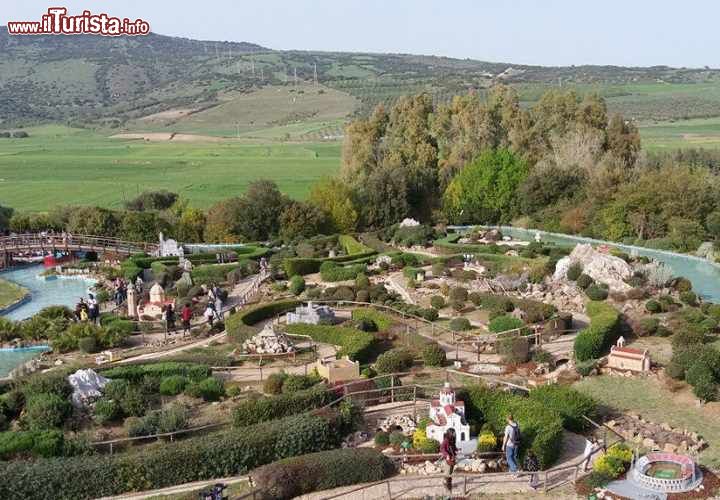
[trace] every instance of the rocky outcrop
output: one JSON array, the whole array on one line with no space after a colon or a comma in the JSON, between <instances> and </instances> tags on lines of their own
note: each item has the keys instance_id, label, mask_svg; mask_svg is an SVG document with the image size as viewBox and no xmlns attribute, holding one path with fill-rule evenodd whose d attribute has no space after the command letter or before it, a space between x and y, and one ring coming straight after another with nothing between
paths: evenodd
<instances>
[{"instance_id":1,"label":"rocky outcrop","mask_svg":"<svg viewBox=\"0 0 720 500\"><path fill-rule=\"evenodd\" d=\"M102 396L101 390L110 380L98 374L92 369L86 369L84 370L79 370L68 376L68 381L73 389L71 400L73 405L79 408L88 405Z\"/></svg>"},{"instance_id":2,"label":"rocky outcrop","mask_svg":"<svg viewBox=\"0 0 720 500\"><path fill-rule=\"evenodd\" d=\"M378 420L378 427L384 431L391 432L397 429L398 427L401 428L403 433L408 434L414 432L416 428L416 425L412 418L408 415L392 415L385 418Z\"/></svg>"},{"instance_id":3,"label":"rocky outcrop","mask_svg":"<svg viewBox=\"0 0 720 500\"><path fill-rule=\"evenodd\" d=\"M630 278L633 273L631 266L621 258L596 250L589 244L578 244L569 256L560 259L557 263L553 279L558 281L566 279L568 269L575 263L579 263L583 267L583 272L593 278L596 282L605 283L614 291L624 291L632 288L624 280Z\"/></svg>"},{"instance_id":4,"label":"rocky outcrop","mask_svg":"<svg viewBox=\"0 0 720 500\"><path fill-rule=\"evenodd\" d=\"M698 452L707 446L705 440L696 433L687 429L674 428L667 423L658 424L644 419L641 415L629 414L607 422L606 425L623 436L627 440L642 446L649 450L659 450L676 453Z\"/></svg>"},{"instance_id":5,"label":"rocky outcrop","mask_svg":"<svg viewBox=\"0 0 720 500\"><path fill-rule=\"evenodd\" d=\"M275 330L272 324L267 324L261 332L242 343L242 351L246 353L257 354L279 354L293 352L295 349L289 338L284 334Z\"/></svg>"}]
</instances>

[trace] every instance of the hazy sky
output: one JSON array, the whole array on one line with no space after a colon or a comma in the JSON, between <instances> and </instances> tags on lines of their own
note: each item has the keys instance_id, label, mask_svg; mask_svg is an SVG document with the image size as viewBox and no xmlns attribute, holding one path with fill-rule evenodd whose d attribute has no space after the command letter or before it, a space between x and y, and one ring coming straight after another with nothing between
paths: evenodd
<instances>
[{"instance_id":1,"label":"hazy sky","mask_svg":"<svg viewBox=\"0 0 720 500\"><path fill-rule=\"evenodd\" d=\"M2 0L0 24L5 25L8 20L36 20L50 6L66 6L74 15L87 8L94 13L105 12L113 16L146 19L155 33L211 40L249 41L274 49L289 49L417 53L502 62L550 65L590 64L700 66L720 67L720 28L720 3L716 0L607 0L590 2L586 0L226 0L64 0L42 2L35 0Z\"/></svg>"}]
</instances>

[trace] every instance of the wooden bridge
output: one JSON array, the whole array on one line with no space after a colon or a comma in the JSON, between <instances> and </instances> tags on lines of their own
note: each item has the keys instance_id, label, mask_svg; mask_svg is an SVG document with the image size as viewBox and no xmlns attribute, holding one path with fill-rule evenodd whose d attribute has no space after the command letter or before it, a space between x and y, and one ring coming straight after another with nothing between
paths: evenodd
<instances>
[{"instance_id":1,"label":"wooden bridge","mask_svg":"<svg viewBox=\"0 0 720 500\"><path fill-rule=\"evenodd\" d=\"M52 233L40 234L35 233L31 234L19 234L0 237L0 252L4 257L6 266L12 256L30 253L46 255L51 252L74 252L79 251L86 252L91 251L104 254L111 254L125 256L137 253L151 253L159 248L157 244L141 242L131 242L115 238L86 235L78 235L66 233Z\"/></svg>"}]
</instances>

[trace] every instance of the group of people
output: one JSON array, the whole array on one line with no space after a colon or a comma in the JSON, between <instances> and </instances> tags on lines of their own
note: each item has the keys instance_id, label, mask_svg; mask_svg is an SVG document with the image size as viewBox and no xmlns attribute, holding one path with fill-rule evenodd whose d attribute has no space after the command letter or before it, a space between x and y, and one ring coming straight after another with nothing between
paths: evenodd
<instances>
[{"instance_id":1,"label":"group of people","mask_svg":"<svg viewBox=\"0 0 720 500\"><path fill-rule=\"evenodd\" d=\"M171 335L177 333L176 320L176 311L174 305L170 303L163 307L162 318L166 326L166 334ZM181 309L180 314L182 329L182 335L184 339L186 334L190 335L191 324L191 320L193 316L193 311L191 306L189 303L185 303Z\"/></svg>"},{"instance_id":2,"label":"group of people","mask_svg":"<svg viewBox=\"0 0 720 500\"><path fill-rule=\"evenodd\" d=\"M127 285L126 281L122 278L118 277L113 282L114 293L113 295L116 306L119 307L127 300Z\"/></svg>"},{"instance_id":3,"label":"group of people","mask_svg":"<svg viewBox=\"0 0 720 500\"><path fill-rule=\"evenodd\" d=\"M505 455L509 471L514 474L519 473L518 452L521 440L521 432L518 423L514 420L513 415L509 413L504 431L502 450ZM456 445L456 434L454 429L450 428L444 434L440 449L444 463L445 485L448 490L452 490L452 474L456 465L458 449ZM539 485L538 474L540 467L539 459L532 450L527 450L523 463L523 470L529 474L529 484L532 489L537 489ZM599 447L599 442L591 436L586 442L583 459L583 467L586 472L592 462L592 457Z\"/></svg>"},{"instance_id":4,"label":"group of people","mask_svg":"<svg viewBox=\"0 0 720 500\"><path fill-rule=\"evenodd\" d=\"M98 301L92 293L90 293L87 300L81 297L75 307L74 313L75 315L76 321L98 323L100 314L99 305Z\"/></svg>"},{"instance_id":5,"label":"group of people","mask_svg":"<svg viewBox=\"0 0 720 500\"><path fill-rule=\"evenodd\" d=\"M206 308L203 314L209 325L212 328L215 321L220 321L222 318L223 301L221 296L222 292L217 283L212 283L209 288L203 285L203 289L206 289L208 300Z\"/></svg>"}]
</instances>

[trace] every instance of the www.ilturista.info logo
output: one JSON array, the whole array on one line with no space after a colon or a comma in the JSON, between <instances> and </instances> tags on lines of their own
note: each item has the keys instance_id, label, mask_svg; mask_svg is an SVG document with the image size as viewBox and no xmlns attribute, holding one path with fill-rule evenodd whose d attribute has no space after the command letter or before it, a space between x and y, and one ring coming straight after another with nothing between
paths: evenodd
<instances>
[{"instance_id":1,"label":"www.ilturista.info logo","mask_svg":"<svg viewBox=\"0 0 720 500\"><path fill-rule=\"evenodd\" d=\"M127 18L120 18L109 16L105 13L93 14L86 9L81 15L73 16L68 16L66 7L52 7L47 10L47 14L43 15L40 21L8 21L7 26L9 35L44 35L61 34L65 35L84 34L90 34L106 36L139 35L147 35L150 31L149 23L141 19L131 20Z\"/></svg>"}]
</instances>

